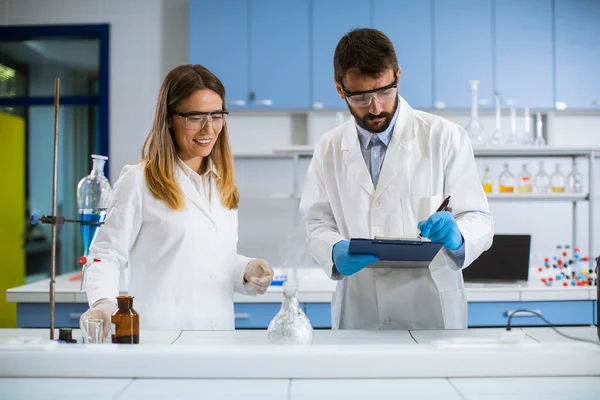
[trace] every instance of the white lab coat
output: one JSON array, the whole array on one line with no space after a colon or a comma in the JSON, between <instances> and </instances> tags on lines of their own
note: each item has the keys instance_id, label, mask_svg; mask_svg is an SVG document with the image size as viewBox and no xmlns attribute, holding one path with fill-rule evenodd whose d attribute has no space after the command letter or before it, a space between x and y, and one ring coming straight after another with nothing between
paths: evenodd
<instances>
[{"instance_id":1,"label":"white lab coat","mask_svg":"<svg viewBox=\"0 0 600 400\"><path fill-rule=\"evenodd\" d=\"M144 329L181 330L234 330L234 291L247 294L255 294L252 288L243 286L243 275L250 258L237 254L238 227L237 211L223 207L214 179L212 179L211 201L200 193L182 166L176 166L176 177L185 197L185 209L177 211L171 210L164 202L155 198L150 192L145 181L144 172L144 162L124 167L120 176L114 187L113 200L104 225L100 229L90 252L89 259L101 259L88 266L84 275L89 305L102 298L114 299L118 295L119 281L119 269L128 262L130 274L128 294L134 297L134 309L140 314L140 327Z\"/></svg>"},{"instance_id":2,"label":"white lab coat","mask_svg":"<svg viewBox=\"0 0 600 400\"><path fill-rule=\"evenodd\" d=\"M300 206L300 210L306 223L309 249L314 259L332 279L339 279L332 304L332 324L334 329L415 329L424 327L459 329L467 327L467 306L461 269L468 265L492 245L493 221L480 181L469 138L462 128L440 117L413 109L399 95L400 111L385 157L377 187L373 185L361 151L354 118L326 133L317 144L308 170ZM376 236L413 238L418 236L417 222L428 218L448 195L452 196L450 206L464 239L464 259L456 258L444 249L435 257L425 275L412 283L423 285L424 290L416 290L409 295L413 303L407 302L406 291L411 280L411 271L366 268L347 278L333 272L332 247L338 240L354 238L372 238ZM410 313L406 310L422 304L439 304L440 312ZM432 289L427 289L428 278Z\"/></svg>"}]
</instances>

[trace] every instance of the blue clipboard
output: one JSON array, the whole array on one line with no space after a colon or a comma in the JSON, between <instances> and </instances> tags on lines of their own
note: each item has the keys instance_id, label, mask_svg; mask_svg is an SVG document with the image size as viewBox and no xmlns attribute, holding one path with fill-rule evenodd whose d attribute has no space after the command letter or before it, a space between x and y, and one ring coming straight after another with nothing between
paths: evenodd
<instances>
[{"instance_id":1,"label":"blue clipboard","mask_svg":"<svg viewBox=\"0 0 600 400\"><path fill-rule=\"evenodd\" d=\"M379 262L370 265L371 268L427 268L433 259L442 248L443 243L439 242L424 241L419 239L384 239L375 237L377 238L373 239L351 238L349 248L349 254L372 254L379 257Z\"/></svg>"}]
</instances>

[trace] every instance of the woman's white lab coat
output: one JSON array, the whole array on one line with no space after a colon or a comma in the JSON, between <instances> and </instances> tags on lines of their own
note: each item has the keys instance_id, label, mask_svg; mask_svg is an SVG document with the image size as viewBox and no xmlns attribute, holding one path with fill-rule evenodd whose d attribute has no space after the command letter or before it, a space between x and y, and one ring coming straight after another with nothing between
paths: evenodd
<instances>
[{"instance_id":1,"label":"woman's white lab coat","mask_svg":"<svg viewBox=\"0 0 600 400\"><path fill-rule=\"evenodd\" d=\"M361 151L354 118L324 135L317 145L307 173L300 209L306 223L309 247L312 256L329 276L339 280L332 304L332 323L334 328L374 329L432 327L439 328L467 328L467 306L461 269L465 267L491 246L493 234L493 222L478 174L469 138L463 129L445 119L412 109L399 95L400 112L385 157L377 187L374 188ZM407 283L411 278L410 272L387 269L367 268L349 277L332 274L332 246L340 240L354 238L371 238L375 236L415 238L418 234L417 222L428 218L448 195L452 196L450 206L464 239L464 257L452 255L444 249L435 258L419 284L426 285L428 278L433 289L429 292L417 290L409 296L413 304L406 297ZM440 303L441 312L408 315L407 310L420 302Z\"/></svg>"},{"instance_id":2,"label":"woman's white lab coat","mask_svg":"<svg viewBox=\"0 0 600 400\"><path fill-rule=\"evenodd\" d=\"M237 211L224 208L213 177L210 190L212 194L211 201L197 189L193 180L201 179L199 175L192 176L191 171L182 165L176 165L176 177L185 197L185 209L177 211L172 210L162 201L157 199L150 193L144 178L144 162L125 167L114 187L113 200L104 225L100 228L88 258L102 260L91 264L86 270L84 276L89 305L102 298L114 299L118 295L119 281L119 269L128 263L130 273L128 294L134 297L134 309L140 314L140 327L144 329L185 330L234 330L234 312L233 291L247 293L243 283L243 274L250 259L237 254L238 225ZM217 174L212 167L208 174Z\"/></svg>"}]
</instances>

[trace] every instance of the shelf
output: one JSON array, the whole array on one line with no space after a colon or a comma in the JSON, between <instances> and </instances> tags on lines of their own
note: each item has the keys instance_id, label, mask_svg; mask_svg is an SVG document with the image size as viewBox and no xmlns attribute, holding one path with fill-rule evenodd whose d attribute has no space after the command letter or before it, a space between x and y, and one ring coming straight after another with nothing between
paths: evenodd
<instances>
[{"instance_id":1,"label":"shelf","mask_svg":"<svg viewBox=\"0 0 600 400\"><path fill-rule=\"evenodd\" d=\"M546 194L534 193L493 193L487 195L488 200L493 201L544 201L554 201L559 202L563 201L568 202L589 201L589 193L550 193Z\"/></svg>"}]
</instances>

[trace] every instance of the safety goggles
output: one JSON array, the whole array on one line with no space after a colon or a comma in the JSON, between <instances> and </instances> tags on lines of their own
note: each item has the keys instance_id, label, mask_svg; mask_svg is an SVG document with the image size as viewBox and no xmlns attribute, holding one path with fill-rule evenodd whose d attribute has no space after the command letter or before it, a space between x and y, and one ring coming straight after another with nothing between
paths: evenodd
<instances>
[{"instance_id":1,"label":"safety goggles","mask_svg":"<svg viewBox=\"0 0 600 400\"><path fill-rule=\"evenodd\" d=\"M394 80L390 85L366 91L349 92L345 89L344 84L340 82L344 96L345 96L347 101L351 106L360 107L366 107L370 106L373 99L374 99L381 104L388 102L397 95L398 79L396 74Z\"/></svg>"},{"instance_id":2,"label":"safety goggles","mask_svg":"<svg viewBox=\"0 0 600 400\"><path fill-rule=\"evenodd\" d=\"M210 122L214 131L220 132L226 124L229 111L225 110L222 110L210 112L198 112L196 111L188 113L181 113L175 110L173 113L183 121L183 127L187 130L202 130Z\"/></svg>"}]
</instances>

